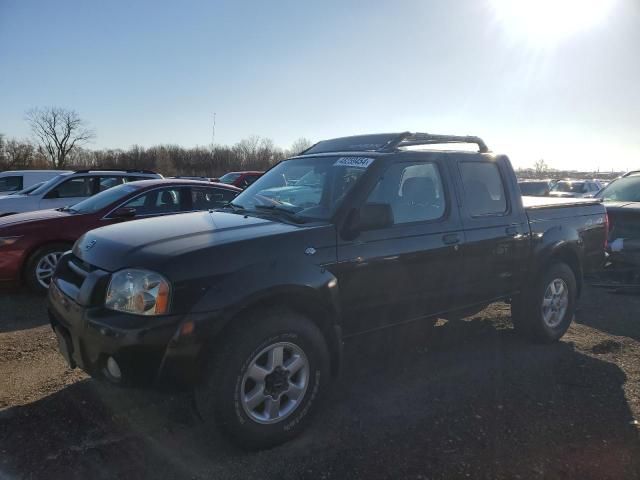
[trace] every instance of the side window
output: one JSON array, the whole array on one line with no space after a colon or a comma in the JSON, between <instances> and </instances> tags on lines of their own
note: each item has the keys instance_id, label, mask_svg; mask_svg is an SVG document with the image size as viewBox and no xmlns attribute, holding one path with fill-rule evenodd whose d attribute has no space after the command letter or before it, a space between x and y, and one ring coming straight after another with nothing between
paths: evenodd
<instances>
[{"instance_id":1,"label":"side window","mask_svg":"<svg viewBox=\"0 0 640 480\"><path fill-rule=\"evenodd\" d=\"M192 206L192 210L206 210L219 208L231 201L237 196L237 192L224 189L220 189L203 187L191 188Z\"/></svg>"},{"instance_id":2,"label":"side window","mask_svg":"<svg viewBox=\"0 0 640 480\"><path fill-rule=\"evenodd\" d=\"M248 175L243 179L241 188L245 188L249 186L256 181L259 177L260 176L252 175Z\"/></svg>"},{"instance_id":3,"label":"side window","mask_svg":"<svg viewBox=\"0 0 640 480\"><path fill-rule=\"evenodd\" d=\"M99 176L98 179L98 193L123 183L123 177L117 176Z\"/></svg>"},{"instance_id":4,"label":"side window","mask_svg":"<svg viewBox=\"0 0 640 480\"><path fill-rule=\"evenodd\" d=\"M498 167L494 163L486 162L461 162L459 165L463 184L466 206L471 216L496 215L501 215L507 212L507 203L504 186L502 180Z\"/></svg>"},{"instance_id":5,"label":"side window","mask_svg":"<svg viewBox=\"0 0 640 480\"><path fill-rule=\"evenodd\" d=\"M443 217L446 209L446 204L441 176L436 165L430 162L420 163L398 163L391 166L371 192L367 200L368 203L385 203L391 206L394 218L394 224L399 224L423 221L432 221Z\"/></svg>"},{"instance_id":6,"label":"side window","mask_svg":"<svg viewBox=\"0 0 640 480\"><path fill-rule=\"evenodd\" d=\"M93 194L92 181L92 177L76 177L68 180L56 187L49 193L57 192L57 195L53 194L52 196L47 195L48 198L63 198L84 197L88 197Z\"/></svg>"},{"instance_id":7,"label":"side window","mask_svg":"<svg viewBox=\"0 0 640 480\"><path fill-rule=\"evenodd\" d=\"M145 194L126 203L123 207L131 207L136 209L136 216L145 215L158 215L172 213L176 213L181 211L181 200L182 190L179 188L166 188L168 189L154 190L150 191Z\"/></svg>"},{"instance_id":8,"label":"side window","mask_svg":"<svg viewBox=\"0 0 640 480\"><path fill-rule=\"evenodd\" d=\"M0 192L18 191L23 189L23 176L13 175L15 176L7 176L0 178Z\"/></svg>"}]
</instances>

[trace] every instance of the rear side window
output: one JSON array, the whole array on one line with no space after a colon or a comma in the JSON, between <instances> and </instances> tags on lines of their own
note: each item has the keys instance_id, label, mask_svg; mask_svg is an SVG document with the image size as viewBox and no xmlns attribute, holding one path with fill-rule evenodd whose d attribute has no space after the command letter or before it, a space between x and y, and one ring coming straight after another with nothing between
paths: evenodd
<instances>
[{"instance_id":1,"label":"rear side window","mask_svg":"<svg viewBox=\"0 0 640 480\"><path fill-rule=\"evenodd\" d=\"M228 203L237 196L237 192L219 188L196 187L191 189L192 205L193 210L204 210L220 208Z\"/></svg>"},{"instance_id":2,"label":"rear side window","mask_svg":"<svg viewBox=\"0 0 640 480\"><path fill-rule=\"evenodd\" d=\"M498 167L494 163L486 162L461 162L459 166L463 184L466 206L471 216L496 215L500 215L506 213L507 209L507 204L504 185Z\"/></svg>"},{"instance_id":3,"label":"rear side window","mask_svg":"<svg viewBox=\"0 0 640 480\"><path fill-rule=\"evenodd\" d=\"M123 177L117 176L102 176L98 178L98 192L101 192L123 183Z\"/></svg>"},{"instance_id":4,"label":"rear side window","mask_svg":"<svg viewBox=\"0 0 640 480\"><path fill-rule=\"evenodd\" d=\"M23 189L23 176L8 176L0 178L0 191L3 192L14 191L18 191Z\"/></svg>"},{"instance_id":5,"label":"rear side window","mask_svg":"<svg viewBox=\"0 0 640 480\"><path fill-rule=\"evenodd\" d=\"M442 182L437 166L433 163L426 162L422 163L398 163L391 166L384 174L367 199L367 203L385 203L391 206L394 218L394 224L401 224L425 221L432 221L443 217L446 207Z\"/></svg>"}]
</instances>

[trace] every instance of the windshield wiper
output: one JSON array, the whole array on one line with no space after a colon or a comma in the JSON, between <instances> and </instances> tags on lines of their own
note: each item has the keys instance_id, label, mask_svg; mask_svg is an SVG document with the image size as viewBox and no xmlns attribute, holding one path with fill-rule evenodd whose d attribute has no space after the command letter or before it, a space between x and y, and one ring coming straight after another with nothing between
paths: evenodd
<instances>
[{"instance_id":1,"label":"windshield wiper","mask_svg":"<svg viewBox=\"0 0 640 480\"><path fill-rule=\"evenodd\" d=\"M271 212L283 214L289 219L295 223L305 223L305 220L297 215L296 213L289 210L285 208L280 207L276 204L271 205L255 205L254 207L257 211L258 209L262 210L266 210Z\"/></svg>"},{"instance_id":2,"label":"windshield wiper","mask_svg":"<svg viewBox=\"0 0 640 480\"><path fill-rule=\"evenodd\" d=\"M238 205L233 203L234 202L229 202L222 206L222 208L230 208L235 211L242 211L247 210L242 205Z\"/></svg>"}]
</instances>

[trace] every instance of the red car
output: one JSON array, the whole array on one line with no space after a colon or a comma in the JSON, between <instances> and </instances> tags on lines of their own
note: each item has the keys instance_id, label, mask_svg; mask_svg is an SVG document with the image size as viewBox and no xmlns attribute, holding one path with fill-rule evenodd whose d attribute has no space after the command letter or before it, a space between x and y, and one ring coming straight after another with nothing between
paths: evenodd
<instances>
[{"instance_id":1,"label":"red car","mask_svg":"<svg viewBox=\"0 0 640 480\"><path fill-rule=\"evenodd\" d=\"M246 188L258 179L265 172L259 171L243 171L239 172L230 172L224 175L218 179L212 179L218 182L235 186L244 189Z\"/></svg>"},{"instance_id":2,"label":"red car","mask_svg":"<svg viewBox=\"0 0 640 480\"><path fill-rule=\"evenodd\" d=\"M58 260L63 253L71 248L76 240L87 231L114 223L151 217L218 208L235 198L242 189L230 185L197 181L160 179L140 181L123 184L109 189L69 207L18 214L0 218L0 282L15 282L23 281L34 291L43 292L47 289ZM171 220L167 218L167 228L171 228Z\"/></svg>"}]
</instances>

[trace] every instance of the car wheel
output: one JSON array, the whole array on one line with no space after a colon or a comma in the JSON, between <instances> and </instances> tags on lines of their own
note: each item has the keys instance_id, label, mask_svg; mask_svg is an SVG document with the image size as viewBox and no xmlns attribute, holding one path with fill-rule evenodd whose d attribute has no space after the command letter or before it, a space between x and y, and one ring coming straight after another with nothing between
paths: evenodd
<instances>
[{"instance_id":1,"label":"car wheel","mask_svg":"<svg viewBox=\"0 0 640 480\"><path fill-rule=\"evenodd\" d=\"M25 268L25 281L28 287L35 293L46 293L58 262L60 258L65 252L71 248L71 245L63 243L56 243L47 245L38 249L30 256Z\"/></svg>"},{"instance_id":2,"label":"car wheel","mask_svg":"<svg viewBox=\"0 0 640 480\"><path fill-rule=\"evenodd\" d=\"M220 348L213 348L207 362L204 377L195 392L196 406L205 423L216 423L239 444L246 448L266 448L277 445L293 438L304 429L329 380L329 368L330 358L324 337L316 325L305 316L286 310L272 310L254 311L252 315L242 319L221 339Z\"/></svg>"},{"instance_id":3,"label":"car wheel","mask_svg":"<svg viewBox=\"0 0 640 480\"><path fill-rule=\"evenodd\" d=\"M512 318L516 331L535 341L542 342L551 342L559 340L566 332L574 317L577 294L577 284L575 276L570 267L563 263L554 263L547 270L528 290L512 300Z\"/></svg>"}]
</instances>

